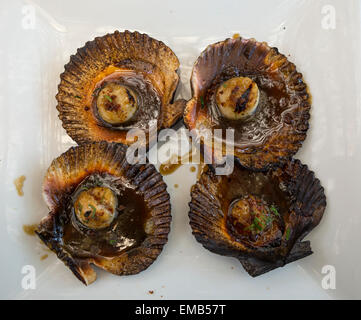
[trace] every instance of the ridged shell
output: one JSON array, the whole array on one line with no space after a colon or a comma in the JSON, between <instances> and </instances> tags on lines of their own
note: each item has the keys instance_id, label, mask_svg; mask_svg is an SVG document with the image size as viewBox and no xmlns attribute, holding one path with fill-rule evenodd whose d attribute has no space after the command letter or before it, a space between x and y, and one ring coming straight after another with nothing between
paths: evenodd
<instances>
[{"instance_id":1,"label":"ridged shell","mask_svg":"<svg viewBox=\"0 0 361 320\"><path fill-rule=\"evenodd\" d=\"M200 180L192 187L189 217L193 235L206 249L218 254L237 258L251 276L255 277L279 267L312 254L310 241L301 241L310 231L318 225L323 215L326 205L326 198L320 182L310 170L298 160L293 160L286 163L283 167L266 173L284 184L291 199L291 205L289 209L289 215L284 229L292 231L287 235L283 233L281 244L277 247L262 247L252 248L238 241L227 232L226 225L226 212L222 211L221 201L224 197L225 190L221 192L218 188L223 178L227 180L229 176L216 176L211 166L201 176ZM237 164L235 170L244 170L251 174L256 174ZM233 189L233 185L227 185L227 189Z\"/></svg>"},{"instance_id":2,"label":"ridged shell","mask_svg":"<svg viewBox=\"0 0 361 320\"><path fill-rule=\"evenodd\" d=\"M171 104L179 79L177 72L179 65L178 59L171 49L162 42L154 39L145 34L127 31L123 32L116 31L112 34L108 34L87 42L84 47L78 49L76 54L70 57L70 62L65 65L65 71L60 75L61 80L56 98L58 102L57 108L59 112L59 116L67 133L78 143L97 141L119 142L125 144L131 143L126 140L126 130L114 130L99 125L94 115L91 111L91 102L95 83L122 67L142 72L145 63L151 68L151 72L143 72L156 90L161 100L162 109L158 117L158 128L173 124L181 116L178 111L179 105L175 106ZM178 118L172 117L171 113L176 113ZM183 111L185 103L181 106Z\"/></svg>"},{"instance_id":3,"label":"ridged shell","mask_svg":"<svg viewBox=\"0 0 361 320\"><path fill-rule=\"evenodd\" d=\"M281 129L274 132L258 145L251 145L235 146L234 156L238 157L243 166L257 170L266 169L274 164L281 163L293 156L298 151L306 137L306 133L309 127L311 98L306 84L301 73L297 72L296 66L275 48L270 47L264 42L258 42L253 39L236 38L238 39L228 39L208 46L201 54L194 65L191 78L192 99L187 103L184 114L184 122L189 129L212 128L212 120L207 105L203 105L203 97L216 79L226 68L234 68L240 76L257 75L268 75L278 78L281 83L287 87L288 94L293 99L282 120L285 125ZM204 145L207 151L214 156L214 149L208 145ZM223 153L226 148L223 144Z\"/></svg>"},{"instance_id":4,"label":"ridged shell","mask_svg":"<svg viewBox=\"0 0 361 320\"><path fill-rule=\"evenodd\" d=\"M95 280L96 274L90 263L117 275L129 275L138 273L149 267L158 256L167 241L171 220L171 207L165 182L154 166L150 164L140 164L130 165L125 158L126 147L120 144L101 142L95 142L71 148L52 162L45 176L43 184L43 196L49 208L50 212L40 223L37 234L58 256L84 284L89 284ZM124 183L132 186L143 198L149 209L149 216L146 221L147 227L147 236L140 246L131 249L111 258L107 257L101 258L74 258L62 248L56 233L57 218L65 200L76 188L81 181L93 173L106 173L123 179Z\"/></svg>"}]
</instances>

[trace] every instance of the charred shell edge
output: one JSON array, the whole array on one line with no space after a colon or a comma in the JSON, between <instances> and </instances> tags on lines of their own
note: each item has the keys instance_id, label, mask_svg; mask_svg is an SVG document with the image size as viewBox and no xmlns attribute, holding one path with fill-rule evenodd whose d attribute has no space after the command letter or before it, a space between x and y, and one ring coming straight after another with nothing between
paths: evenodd
<instances>
[{"instance_id":1,"label":"charred shell edge","mask_svg":"<svg viewBox=\"0 0 361 320\"><path fill-rule=\"evenodd\" d=\"M170 230L171 212L170 197L166 190L167 186L160 174L152 164L140 164L130 165L126 159L126 147L120 144L101 142L95 142L71 148L53 161L45 177L43 187L44 198L50 210L49 214L41 220L37 233L39 237L71 270L85 285L94 281L96 277L95 271L90 266L90 262L116 275L129 275L138 273L149 267L159 255L168 239L168 234ZM58 210L61 206L61 193L70 192L71 187L81 181L85 175L84 169L88 169L86 175L93 172L107 172L122 177L130 184L136 186L136 190L142 194L150 210L150 217L147 222L151 225L151 231L140 246L111 259L77 259L72 257L58 246L56 241L52 241L51 236Z\"/></svg>"},{"instance_id":2,"label":"charred shell edge","mask_svg":"<svg viewBox=\"0 0 361 320\"><path fill-rule=\"evenodd\" d=\"M186 100L182 99L180 99L171 104L166 106L164 111L164 115L163 119L162 128L172 128L176 126L178 122L182 120L183 116L184 109L186 104Z\"/></svg>"},{"instance_id":3,"label":"charred shell edge","mask_svg":"<svg viewBox=\"0 0 361 320\"><path fill-rule=\"evenodd\" d=\"M116 31L88 42L82 47L78 49L76 55L71 55L70 60L64 67L65 71L60 76L61 79L56 97L58 103L56 107L63 127L71 138L79 144L95 141L105 140L93 136L82 110L86 107L84 104L84 91L85 82L83 78L89 73L101 72L108 66L121 61L114 61L113 52L118 52L123 50L129 54L133 52L137 52L145 57L149 57L149 62L157 65L168 74L168 78L164 80L167 85L164 93L166 104L170 104L179 81L179 77L177 73L179 66L179 60L171 49L162 42L152 38L147 35L136 32L126 31L122 32ZM126 56L121 60L126 60ZM125 142L123 141L113 141L116 142Z\"/></svg>"},{"instance_id":4,"label":"charred shell edge","mask_svg":"<svg viewBox=\"0 0 361 320\"><path fill-rule=\"evenodd\" d=\"M283 254L283 258L268 259L262 259L254 254L251 250L242 250L245 248L227 236L222 221L224 215L221 209L217 193L215 186L219 178L210 169L203 173L199 181L192 187L189 216L192 233L198 242L202 244L205 248L214 253L237 258L249 274L254 277L258 276L269 271L307 256L312 253L309 241L302 241L305 236L314 228L318 225L323 215L326 205L326 199L323 188L313 172L309 170L307 166L302 164L299 160L291 160L285 164L284 168L276 169L281 171L288 176L288 190L291 195L293 217L292 234L287 241L284 237L281 245Z\"/></svg>"},{"instance_id":5,"label":"charred shell edge","mask_svg":"<svg viewBox=\"0 0 361 320\"><path fill-rule=\"evenodd\" d=\"M296 70L296 66L288 60L286 56L280 53L277 48L269 47L266 42L258 42L254 39L248 39L239 38L235 39L227 39L208 46L199 56L193 67L191 78L191 84L192 98L188 102L185 108L184 115L184 122L187 128L191 130L194 125L191 120L193 110L196 106L200 97L198 96L200 90L197 86L197 71L201 68L206 68L210 61L219 60L226 56L228 52L232 50L237 42L242 41L242 50L241 54L249 61L254 60L262 72L274 72L274 67L281 72L285 80L289 85L302 100L298 108L292 111L292 125L295 129L292 133L288 130L279 134L273 138L269 138L265 145L253 151L246 153L240 149L235 149L235 156L239 158L245 168L257 170L267 170L279 163L283 164L297 153L306 137L307 131L309 127L310 111L312 98L306 83L304 82L303 75ZM288 139L283 139L285 134Z\"/></svg>"}]
</instances>

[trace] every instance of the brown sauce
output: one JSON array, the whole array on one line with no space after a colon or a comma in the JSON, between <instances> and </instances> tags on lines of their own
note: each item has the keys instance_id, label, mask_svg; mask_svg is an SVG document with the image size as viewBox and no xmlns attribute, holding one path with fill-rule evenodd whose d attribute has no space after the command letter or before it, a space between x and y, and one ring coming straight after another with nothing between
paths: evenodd
<instances>
[{"instance_id":1,"label":"brown sauce","mask_svg":"<svg viewBox=\"0 0 361 320\"><path fill-rule=\"evenodd\" d=\"M46 255L41 256L40 260L42 261L48 258L48 254L44 254Z\"/></svg>"},{"instance_id":2,"label":"brown sauce","mask_svg":"<svg viewBox=\"0 0 361 320\"><path fill-rule=\"evenodd\" d=\"M149 216L149 210L146 206L142 197L132 188L125 188L118 198L118 208L122 208L110 227L95 231L93 230L87 234L80 232L73 224L74 222L67 223L64 228L63 243L64 241L64 248L75 256L82 257L92 256L111 257L118 255L123 252L139 246L142 243L146 236L144 225Z\"/></svg>"},{"instance_id":3,"label":"brown sauce","mask_svg":"<svg viewBox=\"0 0 361 320\"><path fill-rule=\"evenodd\" d=\"M289 210L291 203L290 197L286 191L281 190L280 185L280 179L271 175L269 172L253 172L236 166L232 175L228 176L222 176L220 184L218 186L218 192L221 203L222 210L226 215L225 224L228 231L235 239L243 242L246 240L244 234L236 228L229 226L233 225L229 212L231 205L235 200L244 198L249 195L256 197L262 200L268 207L275 206L280 216L280 221L274 226L278 229L272 231L273 239L277 230L283 231L284 221L288 219ZM266 235L262 234L256 239L251 239L254 245L260 245L264 242L270 241L270 237Z\"/></svg>"},{"instance_id":4,"label":"brown sauce","mask_svg":"<svg viewBox=\"0 0 361 320\"><path fill-rule=\"evenodd\" d=\"M204 159L202 155L200 155L200 163L198 164L197 179L198 180L200 179L201 175L203 172L206 166Z\"/></svg>"},{"instance_id":5,"label":"brown sauce","mask_svg":"<svg viewBox=\"0 0 361 320\"><path fill-rule=\"evenodd\" d=\"M272 135L273 132L278 131L285 125L284 118L287 114L292 109L296 102L292 96L283 79L274 75L272 77L259 74L247 74L235 69L226 69L213 83L205 96L205 100L208 107L208 111L213 123L213 129L227 129L231 128L235 130L234 133L235 145L239 146L250 145L259 145L263 143L268 136ZM247 76L257 83L260 93L259 104L254 114L242 120L230 120L225 118L221 115L216 102L216 92L219 85L223 82L229 79L238 76Z\"/></svg>"},{"instance_id":6,"label":"brown sauce","mask_svg":"<svg viewBox=\"0 0 361 320\"><path fill-rule=\"evenodd\" d=\"M206 166L205 164L201 162L202 163L198 164L197 180L199 180L203 171L204 167Z\"/></svg>"},{"instance_id":7,"label":"brown sauce","mask_svg":"<svg viewBox=\"0 0 361 320\"><path fill-rule=\"evenodd\" d=\"M19 177L14 180L14 184L16 188L17 192L19 196L23 196L24 195L23 188L24 183L26 179L27 178L23 175Z\"/></svg>"},{"instance_id":8,"label":"brown sauce","mask_svg":"<svg viewBox=\"0 0 361 320\"><path fill-rule=\"evenodd\" d=\"M159 169L160 172L163 176L172 174L173 173L183 164L181 162L180 164L180 159L178 163L173 164L171 163L167 163L161 164L160 168Z\"/></svg>"},{"instance_id":9,"label":"brown sauce","mask_svg":"<svg viewBox=\"0 0 361 320\"><path fill-rule=\"evenodd\" d=\"M192 148L192 150L182 156L178 156L174 155L166 162L161 164L159 168L160 173L163 175L169 175L173 173L180 167L184 164L188 163L192 163L192 161L198 162L198 158L199 159L201 163L203 161L202 156L198 154L198 151L194 148ZM195 173L196 169L193 165L190 170Z\"/></svg>"},{"instance_id":10,"label":"brown sauce","mask_svg":"<svg viewBox=\"0 0 361 320\"><path fill-rule=\"evenodd\" d=\"M38 224L34 224L32 225L23 225L23 230L27 235L31 236L35 236L36 233L34 232L37 230L38 226Z\"/></svg>"}]
</instances>

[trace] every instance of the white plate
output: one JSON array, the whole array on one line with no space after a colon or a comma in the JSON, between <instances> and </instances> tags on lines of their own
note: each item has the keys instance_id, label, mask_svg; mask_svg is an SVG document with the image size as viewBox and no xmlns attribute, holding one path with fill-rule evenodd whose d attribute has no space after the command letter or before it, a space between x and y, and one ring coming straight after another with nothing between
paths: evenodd
<instances>
[{"instance_id":1,"label":"white plate","mask_svg":"<svg viewBox=\"0 0 361 320\"><path fill-rule=\"evenodd\" d=\"M39 1L1 1L0 10L1 45L0 54L0 103L1 107L0 126L0 207L1 277L0 298L43 298L177 299L312 298L361 298L361 277L360 268L361 218L359 199L361 184L361 164L360 27L360 1L310 1L306 0L222 1L115 1ZM127 29L141 31L163 41L173 49L181 61L181 85L179 96L190 98L189 78L193 62L206 45L226 38L237 32L246 37L253 37L277 47L295 63L309 84L313 97L311 127L303 147L297 156L312 169L321 180L326 190L328 206L321 224L309 236L315 254L255 279L249 277L236 260L210 253L194 240L188 222L189 191L197 176L185 165L172 175L165 177L171 197L173 221L169 241L161 255L149 269L135 276L118 277L99 270L97 282L88 287L83 286L54 255L46 251L37 238L26 235L22 230L22 225L36 223L48 212L40 194L42 178L51 161L74 143L65 133L57 116L55 96L60 74L72 54L88 40L115 29L122 30ZM336 289L324 290L320 284L324 275L320 272L325 264L336 267ZM36 271L36 289L24 290L21 285L23 265L33 265ZM26 177L23 198L17 195L12 181L23 173ZM50 257L42 261L39 257L48 253ZM334 12L336 25L331 24ZM173 188L175 183L181 186L177 189Z\"/></svg>"}]
</instances>

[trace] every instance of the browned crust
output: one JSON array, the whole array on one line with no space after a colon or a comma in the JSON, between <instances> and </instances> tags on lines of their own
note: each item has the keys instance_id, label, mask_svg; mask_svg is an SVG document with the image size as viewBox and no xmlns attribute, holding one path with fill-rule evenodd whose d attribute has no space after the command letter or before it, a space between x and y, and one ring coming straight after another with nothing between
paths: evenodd
<instances>
[{"instance_id":1,"label":"browned crust","mask_svg":"<svg viewBox=\"0 0 361 320\"><path fill-rule=\"evenodd\" d=\"M129 275L138 273L149 267L159 255L168 238L171 220L171 207L165 182L154 166L150 164L140 164L130 165L125 158L126 147L120 144L101 142L95 142L72 148L53 161L45 176L43 184L43 192L44 198L51 212L40 222L37 234L48 247L56 253L58 258L62 260L83 283L88 284L95 280L96 275L90 263L117 275ZM150 211L150 216L147 221L147 236L140 246L123 253L116 257L110 258L95 258L81 259L72 257L69 253L65 252L56 240L54 232L57 217L61 209L64 198L71 194L79 183L87 176L93 173L107 173L116 177L122 177L124 181L134 187L143 197Z\"/></svg>"},{"instance_id":2,"label":"browned crust","mask_svg":"<svg viewBox=\"0 0 361 320\"><path fill-rule=\"evenodd\" d=\"M198 182L191 188L191 196L189 217L193 235L206 249L218 254L237 258L249 274L254 277L304 257L312 253L309 241L301 241L309 232L318 225L323 215L326 205L326 198L320 182L310 170L298 160L291 160L282 167L270 172L285 183L292 200L289 217L285 229L290 228L291 232L289 238L284 233L280 247L271 248L262 248L252 249L235 240L229 236L224 223L225 214L221 209L219 190L217 186L221 180L221 176L216 176L212 170L205 171Z\"/></svg>"},{"instance_id":3,"label":"browned crust","mask_svg":"<svg viewBox=\"0 0 361 320\"><path fill-rule=\"evenodd\" d=\"M207 114L207 106L202 107L201 98L204 93L210 85L216 74L207 78L205 77L205 73L210 67L210 65L222 65L222 63L227 63L227 57L239 54L239 62L245 70L267 73L278 73L284 80L297 98L299 102L287 116L287 122L292 126L286 126L281 130L266 139L262 145L249 147L236 147L233 154L240 160L243 166L257 170L264 170L275 164L282 163L291 158L300 148L305 139L309 125L311 102L311 96L301 73L297 72L296 66L275 48L270 47L264 42L258 42L253 39L248 39L238 38L236 39L228 39L208 46L201 54L194 65L191 78L192 99L188 101L184 114L184 123L190 130L195 129L201 124L206 127L210 126L210 122ZM209 153L214 155L214 151L211 146L205 145L204 147ZM225 151L225 146L223 146L223 154Z\"/></svg>"},{"instance_id":4,"label":"browned crust","mask_svg":"<svg viewBox=\"0 0 361 320\"><path fill-rule=\"evenodd\" d=\"M154 86L160 97L164 107L171 102L179 80L177 72L179 65L178 59L171 49L162 42L154 39L145 34L127 31L122 32L117 31L87 42L83 47L78 49L76 54L71 56L69 62L64 66L65 70L60 76L61 80L56 97L58 103L57 108L64 128L71 138L79 144L92 141L104 141L128 144L132 142L126 140L126 131L114 130L99 125L91 110L92 94L96 83L106 76L120 69L131 69L142 73L144 66L151 69L144 73L149 80ZM162 127L162 111L158 119L158 127Z\"/></svg>"}]
</instances>

